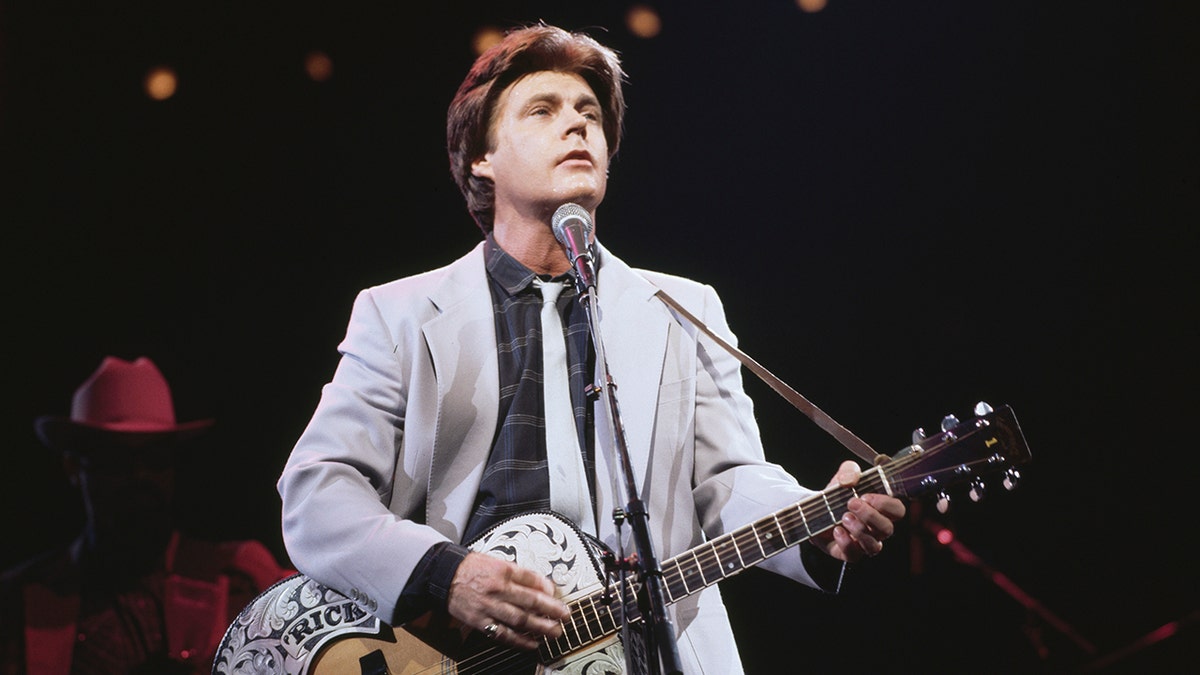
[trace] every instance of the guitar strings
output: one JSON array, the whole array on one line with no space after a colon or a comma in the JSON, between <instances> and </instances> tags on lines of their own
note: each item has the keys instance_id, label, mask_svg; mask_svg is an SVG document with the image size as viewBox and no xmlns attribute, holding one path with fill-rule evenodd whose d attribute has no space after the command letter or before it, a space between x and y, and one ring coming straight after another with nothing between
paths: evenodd
<instances>
[{"instance_id":1,"label":"guitar strings","mask_svg":"<svg viewBox=\"0 0 1200 675\"><path fill-rule=\"evenodd\" d=\"M502 673L532 671L536 666L535 652L521 652L505 647L495 646L484 649L456 662L445 656L441 662L418 672L423 673L441 672L480 673ZM568 639L566 646L559 645L556 650L549 639L543 639L544 648L549 652L553 662L575 650L592 644L616 632L616 628L609 630L605 628L599 609L593 601L600 593L592 593L571 603L571 617L561 622L565 631L554 643L569 638L567 625L569 622L576 632L578 644L572 647ZM593 623L601 629L599 636L594 635L590 627ZM587 629L587 639L577 626L581 621ZM613 626L621 625L614 616ZM589 611L594 621L588 619Z\"/></svg>"},{"instance_id":2,"label":"guitar strings","mask_svg":"<svg viewBox=\"0 0 1200 675\"><path fill-rule=\"evenodd\" d=\"M532 671L537 665L528 654L509 649L496 646L487 648L461 661L456 662L448 657L443 657L439 664L434 665L417 672L422 673L448 673L452 672L467 673L515 673L524 670Z\"/></svg>"}]
</instances>

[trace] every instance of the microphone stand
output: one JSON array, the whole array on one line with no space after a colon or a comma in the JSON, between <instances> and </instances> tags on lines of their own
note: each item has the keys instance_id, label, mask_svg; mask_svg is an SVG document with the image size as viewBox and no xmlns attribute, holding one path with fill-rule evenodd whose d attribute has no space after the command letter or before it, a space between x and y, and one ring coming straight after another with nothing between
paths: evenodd
<instances>
[{"instance_id":1,"label":"microphone stand","mask_svg":"<svg viewBox=\"0 0 1200 675\"><path fill-rule=\"evenodd\" d=\"M624 514L631 524L637 551L635 564L642 583L645 605L642 616L647 628L643 631L650 670L653 675L664 672L668 675L683 675L674 629L667 610L661 566L654 552L649 532L649 514L636 489L636 482L620 417L616 395L617 386L609 373L599 327L599 314L591 265L591 253L580 253L572 261L578 272L574 278L581 300L585 307L596 355L599 385L612 428L614 443L622 471L628 502ZM625 660L630 661L628 645ZM625 601L623 592L621 602Z\"/></svg>"}]
</instances>

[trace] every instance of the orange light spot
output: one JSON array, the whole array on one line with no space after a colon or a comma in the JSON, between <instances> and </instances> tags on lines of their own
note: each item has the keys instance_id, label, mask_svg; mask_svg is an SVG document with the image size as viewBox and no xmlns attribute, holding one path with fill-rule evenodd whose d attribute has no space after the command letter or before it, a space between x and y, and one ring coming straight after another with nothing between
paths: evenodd
<instances>
[{"instance_id":1,"label":"orange light spot","mask_svg":"<svg viewBox=\"0 0 1200 675\"><path fill-rule=\"evenodd\" d=\"M178 86L178 79L174 70L165 66L158 66L150 70L144 78L144 90L151 99L160 101L168 99L175 94Z\"/></svg>"},{"instance_id":2,"label":"orange light spot","mask_svg":"<svg viewBox=\"0 0 1200 675\"><path fill-rule=\"evenodd\" d=\"M475 34L473 40L473 48L476 54L481 54L491 47L497 44L503 39L504 33L498 28L488 26L479 29Z\"/></svg>"},{"instance_id":3,"label":"orange light spot","mask_svg":"<svg viewBox=\"0 0 1200 675\"><path fill-rule=\"evenodd\" d=\"M316 82L323 82L328 80L332 76L333 70L333 63L330 57L325 53L321 51L313 51L305 56L304 67L305 71L309 78Z\"/></svg>"},{"instance_id":4,"label":"orange light spot","mask_svg":"<svg viewBox=\"0 0 1200 675\"><path fill-rule=\"evenodd\" d=\"M662 27L661 18L653 8L645 5L635 5L628 10L626 17L626 24L631 33L640 38L653 38L661 32Z\"/></svg>"}]
</instances>

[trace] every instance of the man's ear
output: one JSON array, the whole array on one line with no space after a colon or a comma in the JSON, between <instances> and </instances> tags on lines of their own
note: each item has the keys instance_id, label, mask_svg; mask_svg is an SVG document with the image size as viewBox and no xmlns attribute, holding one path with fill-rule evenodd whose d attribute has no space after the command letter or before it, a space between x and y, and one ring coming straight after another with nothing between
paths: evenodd
<instances>
[{"instance_id":1,"label":"man's ear","mask_svg":"<svg viewBox=\"0 0 1200 675\"><path fill-rule=\"evenodd\" d=\"M471 167L471 172L475 177L484 178L494 181L494 172L487 155L484 156L472 162Z\"/></svg>"}]
</instances>

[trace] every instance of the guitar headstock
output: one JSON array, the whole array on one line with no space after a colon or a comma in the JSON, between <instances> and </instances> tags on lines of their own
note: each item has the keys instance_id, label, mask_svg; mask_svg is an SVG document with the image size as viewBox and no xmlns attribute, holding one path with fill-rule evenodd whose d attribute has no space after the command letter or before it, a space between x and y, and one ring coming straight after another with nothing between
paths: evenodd
<instances>
[{"instance_id":1,"label":"guitar headstock","mask_svg":"<svg viewBox=\"0 0 1200 675\"><path fill-rule=\"evenodd\" d=\"M949 487L962 484L969 484L969 495L975 501L982 499L987 489L986 477L1001 473L1004 487L1010 490L1015 488L1021 476L1016 467L1031 460L1030 452L1012 409L1008 405L995 409L983 402L976 404L973 418L962 423L952 415L943 418L939 434L928 435L919 428L913 435L913 444L882 465L894 492L898 495L917 498L936 493L938 511L946 512L950 501Z\"/></svg>"}]
</instances>

